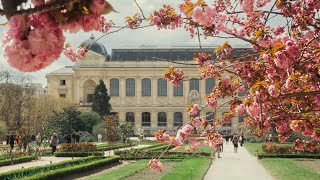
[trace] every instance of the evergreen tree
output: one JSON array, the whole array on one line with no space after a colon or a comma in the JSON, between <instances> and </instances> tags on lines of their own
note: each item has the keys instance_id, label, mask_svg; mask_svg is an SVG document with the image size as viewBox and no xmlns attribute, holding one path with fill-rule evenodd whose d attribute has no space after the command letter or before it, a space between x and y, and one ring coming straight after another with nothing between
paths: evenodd
<instances>
[{"instance_id":1,"label":"evergreen tree","mask_svg":"<svg viewBox=\"0 0 320 180\"><path fill-rule=\"evenodd\" d=\"M93 99L92 107L92 111L94 111L98 113L99 115L103 116L110 115L111 113L112 107L111 109L111 104L109 103L110 97L107 92L106 86L102 80L100 80L100 84L96 86Z\"/></svg>"}]
</instances>

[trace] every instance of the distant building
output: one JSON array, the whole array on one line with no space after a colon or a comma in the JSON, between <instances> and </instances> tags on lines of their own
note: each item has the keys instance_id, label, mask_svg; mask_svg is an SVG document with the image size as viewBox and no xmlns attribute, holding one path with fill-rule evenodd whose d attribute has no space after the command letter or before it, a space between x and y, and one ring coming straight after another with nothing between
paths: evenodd
<instances>
[{"instance_id":1,"label":"distant building","mask_svg":"<svg viewBox=\"0 0 320 180\"><path fill-rule=\"evenodd\" d=\"M27 88L33 88L34 90L34 94L37 95L42 95L47 94L47 88L43 88L41 83L30 83L22 85Z\"/></svg>"},{"instance_id":2,"label":"distant building","mask_svg":"<svg viewBox=\"0 0 320 180\"><path fill-rule=\"evenodd\" d=\"M89 108L93 100L94 90L100 79L104 81L108 89L108 93L111 97L111 104L114 112L118 112L120 121L133 123L135 133L139 129L143 129L151 133L159 129L164 129L172 131L189 121L189 115L184 111L189 103L196 103L205 104L204 94L211 92L216 82L214 79L199 80L200 74L194 65L174 64L160 59L166 59L176 61L182 63L191 63L194 53L201 50L189 47L154 48L124 49L112 49L111 55L108 54L106 49L101 43L96 43L91 46L89 51L84 58L76 62L74 66L69 66L50 73L46 75L48 84L48 94L53 96L70 99L76 104ZM180 87L175 87L170 84L164 79L164 71L172 65L184 70L185 75L189 80L182 83ZM216 128L219 130L232 133L237 132L238 121L243 119L233 118L232 123ZM207 119L211 119L215 116L220 117L224 112L228 111L228 107L224 106L213 115L213 109L206 108L202 115L211 114ZM83 46L89 45L94 41L93 37L80 44ZM212 53L212 49L205 49L205 51ZM235 53L243 53L240 50Z\"/></svg>"}]
</instances>

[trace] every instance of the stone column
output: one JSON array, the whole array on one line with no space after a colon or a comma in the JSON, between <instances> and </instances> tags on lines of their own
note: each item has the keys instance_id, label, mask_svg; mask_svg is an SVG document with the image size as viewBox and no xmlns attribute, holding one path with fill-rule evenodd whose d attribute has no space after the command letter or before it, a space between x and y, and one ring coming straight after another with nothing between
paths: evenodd
<instances>
[{"instance_id":1,"label":"stone column","mask_svg":"<svg viewBox=\"0 0 320 180\"><path fill-rule=\"evenodd\" d=\"M152 90L151 94L152 92L151 96L152 94L152 102L153 100L152 104L158 104L156 103L157 97L157 78L156 77L152 77L151 79L152 83L151 81Z\"/></svg>"},{"instance_id":2,"label":"stone column","mask_svg":"<svg viewBox=\"0 0 320 180\"><path fill-rule=\"evenodd\" d=\"M120 76L119 83L119 92L120 98L121 104L120 102L121 106L124 105L125 95L125 88L126 90L125 83L125 78L122 76Z\"/></svg>"}]
</instances>

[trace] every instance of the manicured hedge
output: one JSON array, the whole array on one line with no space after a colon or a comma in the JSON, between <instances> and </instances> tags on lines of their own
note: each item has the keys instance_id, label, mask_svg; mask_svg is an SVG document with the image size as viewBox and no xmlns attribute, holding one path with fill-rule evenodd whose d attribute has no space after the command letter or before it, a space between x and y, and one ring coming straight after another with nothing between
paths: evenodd
<instances>
[{"instance_id":1,"label":"manicured hedge","mask_svg":"<svg viewBox=\"0 0 320 180\"><path fill-rule=\"evenodd\" d=\"M129 147L135 146L135 144L126 144L118 145L114 144L116 145L104 145L100 146L102 145L99 146L98 144L97 149L99 151L107 151L117 149Z\"/></svg>"},{"instance_id":2,"label":"manicured hedge","mask_svg":"<svg viewBox=\"0 0 320 180\"><path fill-rule=\"evenodd\" d=\"M33 161L31 160L35 159L31 156L21 156L19 157L13 157L13 164L17 164L21 163ZM3 160L0 160L0 167L3 166L11 165L11 159L7 159Z\"/></svg>"},{"instance_id":3,"label":"manicured hedge","mask_svg":"<svg viewBox=\"0 0 320 180\"><path fill-rule=\"evenodd\" d=\"M115 154L120 156L122 160L123 159L129 160L144 159L149 159L153 158L158 157L164 152L162 151L145 151L135 150L131 150L129 151L115 151ZM190 157L207 157L211 156L211 153L201 152L202 153L183 152L172 152L168 151L163 154L162 159L182 159Z\"/></svg>"},{"instance_id":4,"label":"manicured hedge","mask_svg":"<svg viewBox=\"0 0 320 180\"><path fill-rule=\"evenodd\" d=\"M87 157L79 159L69 160L58 163L50 164L42 166L27 168L23 169L19 169L3 173L0 174L0 179L3 180L10 180L15 179L22 178L34 175L34 174L41 173L63 168L70 167L77 165L88 163L93 161L102 159L105 157L92 156L91 157Z\"/></svg>"},{"instance_id":5,"label":"manicured hedge","mask_svg":"<svg viewBox=\"0 0 320 180\"><path fill-rule=\"evenodd\" d=\"M95 156L103 156L104 154L104 152L56 152L53 154L57 157L80 157Z\"/></svg>"},{"instance_id":6,"label":"manicured hedge","mask_svg":"<svg viewBox=\"0 0 320 180\"><path fill-rule=\"evenodd\" d=\"M258 154L258 158L260 159L267 158L303 158L316 159L320 159L320 154Z\"/></svg>"},{"instance_id":7,"label":"manicured hedge","mask_svg":"<svg viewBox=\"0 0 320 180\"><path fill-rule=\"evenodd\" d=\"M80 172L83 172L98 168L99 167L112 164L113 163L119 162L120 158L118 157L112 157L108 158L104 157L103 159L98 160L70 167L58 169L51 171L34 175L35 176L28 177L29 180L48 180L52 179L54 180Z\"/></svg>"}]
</instances>

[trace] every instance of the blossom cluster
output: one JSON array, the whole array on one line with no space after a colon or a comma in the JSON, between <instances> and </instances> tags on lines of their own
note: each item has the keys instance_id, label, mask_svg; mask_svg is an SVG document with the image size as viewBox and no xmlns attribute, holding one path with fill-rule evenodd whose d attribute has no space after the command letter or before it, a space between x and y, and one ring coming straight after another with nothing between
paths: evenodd
<instances>
[{"instance_id":1,"label":"blossom cluster","mask_svg":"<svg viewBox=\"0 0 320 180\"><path fill-rule=\"evenodd\" d=\"M180 86L180 84L183 80L184 78L184 74L182 70L180 69L175 69L172 65L167 71L166 69L165 79L172 83L175 86Z\"/></svg>"},{"instance_id":2,"label":"blossom cluster","mask_svg":"<svg viewBox=\"0 0 320 180\"><path fill-rule=\"evenodd\" d=\"M150 23L151 25L155 25L159 28L158 29L169 29L173 30L177 28L182 26L183 20L180 15L175 12L174 8L168 5L163 5L163 8L159 9L158 11L154 11L153 15L146 19L151 22Z\"/></svg>"},{"instance_id":3,"label":"blossom cluster","mask_svg":"<svg viewBox=\"0 0 320 180\"><path fill-rule=\"evenodd\" d=\"M4 37L2 42L5 56L9 65L23 72L30 72L42 69L49 65L60 56L64 48L65 38L62 31L75 32L82 30L86 32L96 30L99 26L100 15L105 11L105 7L109 5L105 0L91 0L89 1L81 1L77 2L71 6L64 7L60 9L49 12L39 12L28 15L18 15L10 18L6 27ZM34 0L32 1L35 6L41 6L54 1ZM68 50L67 54L75 60L74 55L75 53L79 57L85 51L81 50L74 52Z\"/></svg>"}]
</instances>

